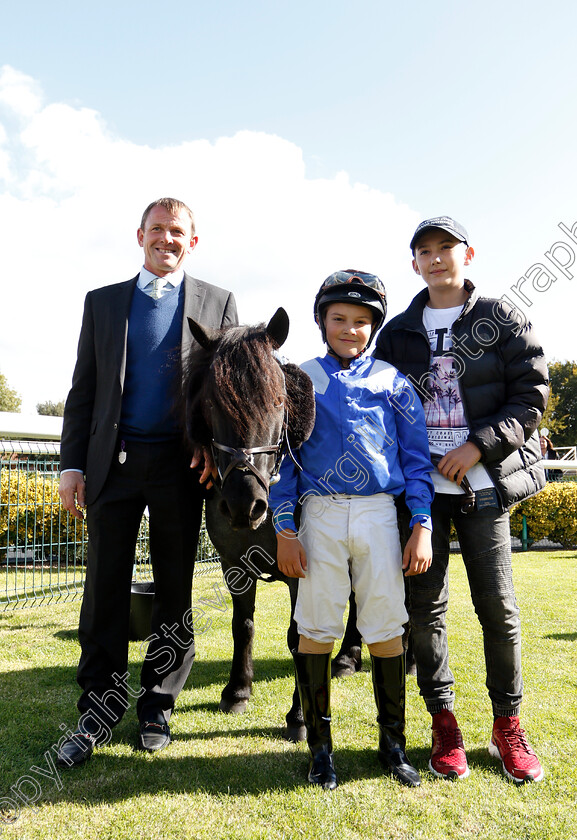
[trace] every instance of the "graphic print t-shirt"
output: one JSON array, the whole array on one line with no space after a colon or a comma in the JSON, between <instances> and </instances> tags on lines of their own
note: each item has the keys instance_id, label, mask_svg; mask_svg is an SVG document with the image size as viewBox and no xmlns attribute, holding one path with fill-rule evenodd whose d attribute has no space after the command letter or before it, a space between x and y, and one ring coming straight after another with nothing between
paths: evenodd
<instances>
[{"instance_id":1,"label":"graphic print t-shirt","mask_svg":"<svg viewBox=\"0 0 577 840\"><path fill-rule=\"evenodd\" d=\"M456 370L454 366L452 351L452 325L462 310L462 306L445 309L433 309L427 306L423 309L423 323L428 335L431 350L430 363L430 383L431 399L424 402L424 408L431 455L442 455L466 442L469 432L464 413ZM466 473L474 491L494 486L484 466L478 463ZM445 478L436 469L432 474L436 493L460 493L464 492L456 483Z\"/></svg>"}]
</instances>

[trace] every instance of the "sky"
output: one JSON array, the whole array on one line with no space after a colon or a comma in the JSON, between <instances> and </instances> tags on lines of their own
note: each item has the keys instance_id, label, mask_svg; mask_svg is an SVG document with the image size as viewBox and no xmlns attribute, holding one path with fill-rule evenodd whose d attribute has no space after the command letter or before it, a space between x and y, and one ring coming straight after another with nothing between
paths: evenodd
<instances>
[{"instance_id":1,"label":"sky","mask_svg":"<svg viewBox=\"0 0 577 840\"><path fill-rule=\"evenodd\" d=\"M61 0L0 0L0 246L3 251L0 333L0 371L23 399L23 412L35 412L37 403L64 399L71 383L84 298L88 290L134 277L143 262L135 234L145 205L164 194L180 198L195 210L199 243L185 265L190 274L234 291L242 323L266 322L280 305L288 311L292 328L283 352L297 363L323 351L312 316L313 298L323 279L335 270L352 267L378 274L386 285L390 316L404 309L422 285L412 268L408 242L421 219L448 213L466 226L476 255L467 274L483 294L506 298L533 322L549 359L577 359L577 133L576 58L577 4L570 2L391 2L387 0L292 0L221 0L160 3L147 0L86 4Z\"/></svg>"}]
</instances>

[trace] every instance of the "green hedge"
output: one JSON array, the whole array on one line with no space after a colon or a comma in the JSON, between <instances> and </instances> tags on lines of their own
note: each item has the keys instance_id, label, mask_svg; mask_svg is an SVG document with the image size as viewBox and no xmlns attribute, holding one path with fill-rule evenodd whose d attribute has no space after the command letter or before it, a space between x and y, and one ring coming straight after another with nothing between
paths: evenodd
<instances>
[{"instance_id":1,"label":"green hedge","mask_svg":"<svg viewBox=\"0 0 577 840\"><path fill-rule=\"evenodd\" d=\"M513 507L511 511L511 535L522 539L523 515L526 518L529 543L537 542L543 539L548 539L553 542L561 544L565 548L572 548L577 546L577 482L564 480L559 482L551 482L538 494Z\"/></svg>"},{"instance_id":2,"label":"green hedge","mask_svg":"<svg viewBox=\"0 0 577 840\"><path fill-rule=\"evenodd\" d=\"M70 516L63 510L58 493L58 474L38 471L2 467L0 474L0 565L5 561L7 549L12 546L33 551L39 559L60 556L68 556L72 548L76 562L84 563L87 537L85 521ZM148 528L145 519L140 530L136 550L136 563L146 565L150 563ZM219 559L209 539L204 524L204 515L196 560L208 562Z\"/></svg>"},{"instance_id":3,"label":"green hedge","mask_svg":"<svg viewBox=\"0 0 577 840\"><path fill-rule=\"evenodd\" d=\"M0 549L6 549L9 545L30 546L48 555L55 555L65 551L70 544L80 545L84 538L84 523L67 515L62 508L58 494L58 481L55 474L48 474L36 471L3 468L0 477Z\"/></svg>"},{"instance_id":4,"label":"green hedge","mask_svg":"<svg viewBox=\"0 0 577 840\"><path fill-rule=\"evenodd\" d=\"M3 469L1 477L0 526L0 548L4 549L10 544L45 546L48 551L53 546L59 548L71 543L77 544L83 540L84 523L66 515L61 507L54 476L47 476L38 472L8 471ZM577 482L567 480L559 482L551 482L538 494L513 507L511 511L511 535L522 539L523 515L526 517L529 543L537 542L546 538L567 548L577 547ZM201 553L211 556L213 550L205 533L200 536L207 544L199 546ZM457 540L456 534L452 528L451 539Z\"/></svg>"}]
</instances>

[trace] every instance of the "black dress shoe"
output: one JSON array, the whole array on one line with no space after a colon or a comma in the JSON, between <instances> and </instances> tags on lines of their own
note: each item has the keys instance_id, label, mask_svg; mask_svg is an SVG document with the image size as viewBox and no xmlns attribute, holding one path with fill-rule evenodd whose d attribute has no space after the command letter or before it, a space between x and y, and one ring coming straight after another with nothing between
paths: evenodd
<instances>
[{"instance_id":1,"label":"black dress shoe","mask_svg":"<svg viewBox=\"0 0 577 840\"><path fill-rule=\"evenodd\" d=\"M169 726L166 722L162 723L154 721L143 721L140 725L140 730L137 745L137 749L142 751L153 752L164 749L170 744L171 738Z\"/></svg>"},{"instance_id":2,"label":"black dress shoe","mask_svg":"<svg viewBox=\"0 0 577 840\"><path fill-rule=\"evenodd\" d=\"M86 762L91 756L96 744L95 736L79 727L68 739L63 742L58 751L56 761L57 766L63 768L67 768L79 766Z\"/></svg>"}]
</instances>

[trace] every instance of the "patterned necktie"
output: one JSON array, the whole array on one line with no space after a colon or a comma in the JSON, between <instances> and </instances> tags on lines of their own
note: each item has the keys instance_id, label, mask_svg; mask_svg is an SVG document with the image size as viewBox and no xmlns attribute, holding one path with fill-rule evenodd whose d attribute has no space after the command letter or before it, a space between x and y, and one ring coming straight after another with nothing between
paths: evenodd
<instances>
[{"instance_id":1,"label":"patterned necktie","mask_svg":"<svg viewBox=\"0 0 577 840\"><path fill-rule=\"evenodd\" d=\"M148 284L147 289L149 289L149 294L152 298L157 300L161 298L162 294L162 289L160 285L160 278L154 277L152 281Z\"/></svg>"}]
</instances>

